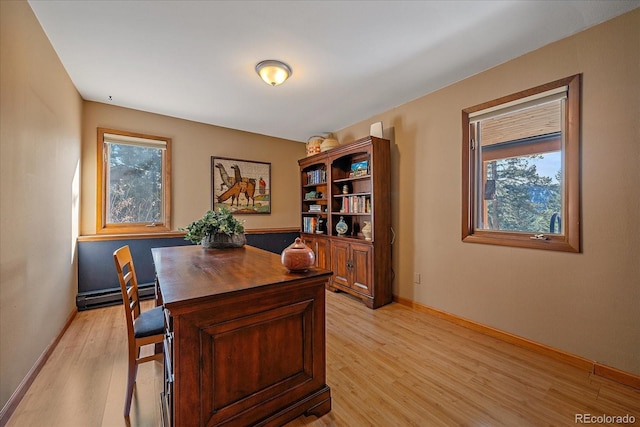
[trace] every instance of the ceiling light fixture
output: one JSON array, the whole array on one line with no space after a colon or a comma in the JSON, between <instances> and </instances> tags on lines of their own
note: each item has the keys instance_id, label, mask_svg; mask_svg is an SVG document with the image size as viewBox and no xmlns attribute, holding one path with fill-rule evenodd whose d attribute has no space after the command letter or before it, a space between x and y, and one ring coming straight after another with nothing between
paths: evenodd
<instances>
[{"instance_id":1,"label":"ceiling light fixture","mask_svg":"<svg viewBox=\"0 0 640 427\"><path fill-rule=\"evenodd\" d=\"M266 83L272 86L280 85L292 75L292 69L286 64L277 60L265 60L260 62L256 65L255 70Z\"/></svg>"}]
</instances>

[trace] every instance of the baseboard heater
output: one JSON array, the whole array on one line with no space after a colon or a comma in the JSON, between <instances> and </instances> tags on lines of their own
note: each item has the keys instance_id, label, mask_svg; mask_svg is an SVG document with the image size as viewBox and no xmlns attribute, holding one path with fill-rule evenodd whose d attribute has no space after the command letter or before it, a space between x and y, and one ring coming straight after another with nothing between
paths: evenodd
<instances>
[{"instance_id":1,"label":"baseboard heater","mask_svg":"<svg viewBox=\"0 0 640 427\"><path fill-rule=\"evenodd\" d=\"M76 299L76 304L79 311L115 305L122 304L122 296L120 288L113 288L109 289L104 289L99 291L95 291L78 293ZM143 284L139 284L139 295L140 299L150 299L155 297L155 290L154 283L147 283Z\"/></svg>"}]
</instances>

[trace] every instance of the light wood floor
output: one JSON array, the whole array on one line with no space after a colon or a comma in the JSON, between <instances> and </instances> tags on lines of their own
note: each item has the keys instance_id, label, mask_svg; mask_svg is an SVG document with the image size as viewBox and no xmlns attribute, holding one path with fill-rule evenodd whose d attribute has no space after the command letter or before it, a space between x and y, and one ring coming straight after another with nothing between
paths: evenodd
<instances>
[{"instance_id":1,"label":"light wood floor","mask_svg":"<svg viewBox=\"0 0 640 427\"><path fill-rule=\"evenodd\" d=\"M413 426L510 426L575 425L575 414L607 415L612 416L631 414L640 425L640 391L590 374L559 362L397 304L393 304L373 311L344 294L327 292L327 382L332 391L332 412L320 418L300 417L287 426L375 426L390 427ZM43 426L52 427L126 426L122 415L126 370L126 335L122 306L79 312L65 335L9 421L7 427ZM160 422L159 394L162 388L162 365L154 362L140 365L131 411L130 426L158 426Z\"/></svg>"}]
</instances>

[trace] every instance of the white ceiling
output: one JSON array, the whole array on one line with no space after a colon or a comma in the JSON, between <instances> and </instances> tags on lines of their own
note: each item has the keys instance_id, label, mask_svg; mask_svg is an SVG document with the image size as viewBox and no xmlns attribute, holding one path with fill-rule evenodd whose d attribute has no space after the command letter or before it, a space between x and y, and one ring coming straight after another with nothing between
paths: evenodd
<instances>
[{"instance_id":1,"label":"white ceiling","mask_svg":"<svg viewBox=\"0 0 640 427\"><path fill-rule=\"evenodd\" d=\"M86 99L200 122L305 142L311 135L336 130L365 119L640 6L640 0L570 1L229 1L84 1L28 0L81 96ZM260 80L253 67L263 59L281 59L293 68L293 76L280 87L270 87Z\"/></svg>"}]
</instances>

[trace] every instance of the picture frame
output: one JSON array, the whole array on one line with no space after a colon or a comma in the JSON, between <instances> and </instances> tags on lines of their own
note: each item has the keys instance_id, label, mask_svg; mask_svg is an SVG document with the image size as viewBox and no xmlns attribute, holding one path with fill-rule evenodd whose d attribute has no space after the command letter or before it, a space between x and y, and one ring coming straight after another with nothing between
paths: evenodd
<instances>
[{"instance_id":1,"label":"picture frame","mask_svg":"<svg viewBox=\"0 0 640 427\"><path fill-rule=\"evenodd\" d=\"M225 208L234 214L271 214L271 163L222 157L211 156L211 203L212 209Z\"/></svg>"},{"instance_id":2,"label":"picture frame","mask_svg":"<svg viewBox=\"0 0 640 427\"><path fill-rule=\"evenodd\" d=\"M349 176L352 177L356 177L368 175L369 171L368 170L368 160L363 160L365 161L360 161L352 163L351 166Z\"/></svg>"}]
</instances>

